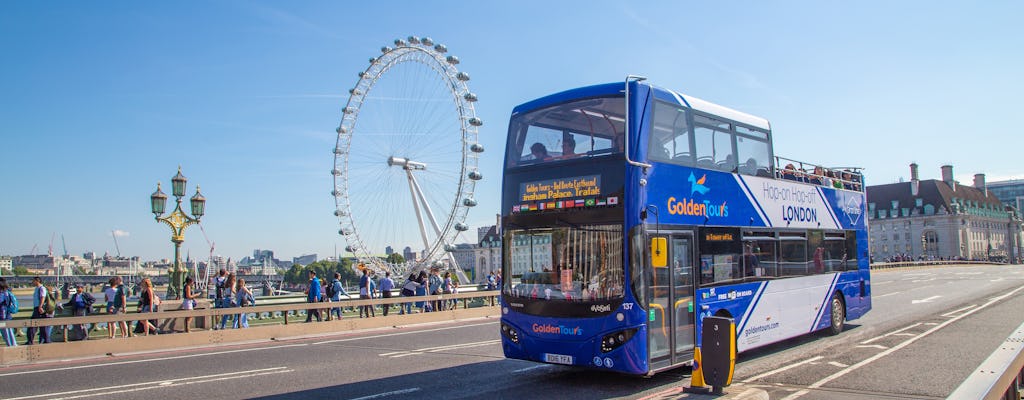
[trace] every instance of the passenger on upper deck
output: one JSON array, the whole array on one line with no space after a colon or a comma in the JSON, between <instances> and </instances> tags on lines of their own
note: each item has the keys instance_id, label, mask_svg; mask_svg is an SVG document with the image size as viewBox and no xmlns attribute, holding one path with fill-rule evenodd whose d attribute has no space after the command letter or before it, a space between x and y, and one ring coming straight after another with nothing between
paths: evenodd
<instances>
[{"instance_id":1,"label":"passenger on upper deck","mask_svg":"<svg viewBox=\"0 0 1024 400\"><path fill-rule=\"evenodd\" d=\"M532 157L534 161L547 161L551 159L545 146L539 142L535 142L530 148Z\"/></svg>"},{"instance_id":2,"label":"passenger on upper deck","mask_svg":"<svg viewBox=\"0 0 1024 400\"><path fill-rule=\"evenodd\" d=\"M791 163L788 163L781 172L781 178L787 180L792 180L796 181L799 180L795 166Z\"/></svg>"},{"instance_id":3,"label":"passenger on upper deck","mask_svg":"<svg viewBox=\"0 0 1024 400\"><path fill-rule=\"evenodd\" d=\"M565 159L578 157L579 155L575 153L576 142L571 136L565 136L563 139L561 147L562 147L562 153L560 158Z\"/></svg>"}]
</instances>

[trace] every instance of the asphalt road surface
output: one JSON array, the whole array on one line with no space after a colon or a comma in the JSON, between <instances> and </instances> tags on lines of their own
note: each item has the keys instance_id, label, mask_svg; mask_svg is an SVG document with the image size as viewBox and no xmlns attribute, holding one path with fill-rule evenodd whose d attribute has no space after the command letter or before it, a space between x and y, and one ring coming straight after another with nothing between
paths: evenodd
<instances>
[{"instance_id":1,"label":"asphalt road surface","mask_svg":"<svg viewBox=\"0 0 1024 400\"><path fill-rule=\"evenodd\" d=\"M425 326L400 327L330 336L259 342L212 348L178 349L173 351L0 368L0 399L86 398L151 399L373 399L428 398L587 399L610 398L633 399L679 398L678 389L689 382L689 369L681 368L645 378L504 359L496 319L481 319ZM754 388L767 390L771 398L811 399L946 398L1024 319L1024 266L977 266L875 272L872 277L874 309L865 317L848 323L846 331L837 336L810 335L739 355L735 383L730 392Z\"/></svg>"}]
</instances>

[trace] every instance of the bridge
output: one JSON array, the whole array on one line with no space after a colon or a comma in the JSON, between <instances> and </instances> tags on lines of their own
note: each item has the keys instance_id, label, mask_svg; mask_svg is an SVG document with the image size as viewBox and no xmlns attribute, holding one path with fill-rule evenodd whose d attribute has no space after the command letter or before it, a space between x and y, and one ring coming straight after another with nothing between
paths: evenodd
<instances>
[{"instance_id":1,"label":"bridge","mask_svg":"<svg viewBox=\"0 0 1024 400\"><path fill-rule=\"evenodd\" d=\"M300 303L253 306L253 313L282 313L290 318L271 319L250 329L206 330L193 332L3 348L0 352L0 382L5 398L172 397L295 399L313 398L382 399L416 396L451 398L600 398L657 399L705 398L681 393L689 380L689 368L670 370L646 379L503 358L497 320L501 309L491 305L495 292L446 295L443 299L459 301L459 309L434 313L380 316L360 319L349 315L339 321L306 324L296 311L323 306ZM872 277L874 312L848 324L845 332L837 336L810 335L741 354L727 398L813 399L944 398L1018 398L1024 333L1024 265L943 265L875 270ZM160 319L217 318L230 308L157 313ZM45 320L36 324L60 324L113 321L119 318L140 318L137 314ZM396 304L408 298L343 301L344 306ZM32 322L15 321L23 327Z\"/></svg>"}]
</instances>

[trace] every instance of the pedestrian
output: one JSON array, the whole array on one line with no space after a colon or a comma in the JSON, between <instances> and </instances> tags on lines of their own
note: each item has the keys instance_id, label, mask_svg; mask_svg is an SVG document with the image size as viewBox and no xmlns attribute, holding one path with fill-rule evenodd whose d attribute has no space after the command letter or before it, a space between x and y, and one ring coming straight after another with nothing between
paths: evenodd
<instances>
[{"instance_id":1,"label":"pedestrian","mask_svg":"<svg viewBox=\"0 0 1024 400\"><path fill-rule=\"evenodd\" d=\"M451 277L451 271L446 271L443 276L442 290L443 294L455 294L455 285ZM455 301L454 299L449 299L444 302L444 310L454 309Z\"/></svg>"},{"instance_id":2,"label":"pedestrian","mask_svg":"<svg viewBox=\"0 0 1024 400\"><path fill-rule=\"evenodd\" d=\"M108 309L108 313L113 315L124 314L126 310L127 298L122 278L116 275L113 279L112 285L115 287L114 292L112 308ZM115 328L121 329L121 337L124 338L131 336L127 321L122 320L116 322L114 328L110 328L109 331L110 338L114 337Z\"/></svg>"},{"instance_id":3,"label":"pedestrian","mask_svg":"<svg viewBox=\"0 0 1024 400\"><path fill-rule=\"evenodd\" d=\"M418 297L427 295L428 291L427 292L428 282L427 271L421 270L416 279L418 284L414 294ZM419 308L421 313L427 312L428 303L424 301L418 301L415 306Z\"/></svg>"},{"instance_id":4,"label":"pedestrian","mask_svg":"<svg viewBox=\"0 0 1024 400\"><path fill-rule=\"evenodd\" d=\"M342 294L349 297L342 284L340 281L341 274L338 272L334 272L332 280L327 288L327 294L331 302L340 303ZM335 314L338 319L342 319L342 308L339 304L339 306L331 308L326 319L330 321Z\"/></svg>"},{"instance_id":5,"label":"pedestrian","mask_svg":"<svg viewBox=\"0 0 1024 400\"><path fill-rule=\"evenodd\" d=\"M404 297L415 297L417 288L421 285L417 282L417 277L415 273L411 273L404 284L400 293ZM400 310L399 315L410 314L412 313L412 302L400 303Z\"/></svg>"},{"instance_id":6,"label":"pedestrian","mask_svg":"<svg viewBox=\"0 0 1024 400\"><path fill-rule=\"evenodd\" d=\"M183 293L183 299L181 307L182 310L190 311L195 309L196 305L196 299L201 294L194 291L194 279L191 277L186 277L182 291ZM184 332L189 334L192 317L185 317L185 323Z\"/></svg>"},{"instance_id":7,"label":"pedestrian","mask_svg":"<svg viewBox=\"0 0 1024 400\"><path fill-rule=\"evenodd\" d=\"M36 275L32 281L35 288L32 295L33 305L33 311L31 319L43 319L47 318L48 310L45 309L48 293L47 288L43 286L41 278ZM38 342L41 344L50 343L49 330L44 327L29 326L27 334L27 340L26 345L32 345L37 331L39 334Z\"/></svg>"},{"instance_id":8,"label":"pedestrian","mask_svg":"<svg viewBox=\"0 0 1024 400\"><path fill-rule=\"evenodd\" d=\"M369 269L364 267L362 271L363 275L360 277L359 284L360 300L366 300L371 299L371 281L369 275ZM371 316L372 306L368 305L363 305L359 307L360 311L359 318L369 317Z\"/></svg>"},{"instance_id":9,"label":"pedestrian","mask_svg":"<svg viewBox=\"0 0 1024 400\"><path fill-rule=\"evenodd\" d=\"M76 292L70 296L69 301L63 306L72 308L73 316L85 316L89 315L95 299L92 295L84 291L83 283L76 286ZM76 324L72 326L71 336L71 340L84 340L88 338L88 329L82 324Z\"/></svg>"},{"instance_id":10,"label":"pedestrian","mask_svg":"<svg viewBox=\"0 0 1024 400\"><path fill-rule=\"evenodd\" d=\"M309 274L310 281L309 286L306 291L307 297L307 303L317 303L321 301L321 284L314 271L310 269ZM307 309L307 317L305 322L309 323L312 321L312 317L315 315L317 322L321 322L322 320L319 309L315 308Z\"/></svg>"},{"instance_id":11,"label":"pedestrian","mask_svg":"<svg viewBox=\"0 0 1024 400\"><path fill-rule=\"evenodd\" d=\"M16 298L8 286L5 279L0 276L0 321L12 320L18 308L18 303ZM16 347L15 334L13 328L1 327L0 334L6 346L11 347Z\"/></svg>"},{"instance_id":12,"label":"pedestrian","mask_svg":"<svg viewBox=\"0 0 1024 400\"><path fill-rule=\"evenodd\" d=\"M222 308L230 308L237 307L238 305L235 298L236 290L236 274L232 272L233 273L228 274L222 285L222 301L223 305ZM225 329L227 321L233 317L233 314L224 313L218 328L222 330Z\"/></svg>"},{"instance_id":13,"label":"pedestrian","mask_svg":"<svg viewBox=\"0 0 1024 400\"><path fill-rule=\"evenodd\" d=\"M218 273L213 282L215 289L215 299L214 308L225 308L229 306L229 302L225 304L226 297L225 296L225 283L228 275L226 269L221 268Z\"/></svg>"},{"instance_id":14,"label":"pedestrian","mask_svg":"<svg viewBox=\"0 0 1024 400\"><path fill-rule=\"evenodd\" d=\"M438 296L443 294L442 284L444 280L440 277L438 268L435 267L430 269L430 274L428 278L429 294L433 296ZM431 311L441 311L442 301L438 300L433 300L431 303Z\"/></svg>"},{"instance_id":15,"label":"pedestrian","mask_svg":"<svg viewBox=\"0 0 1024 400\"><path fill-rule=\"evenodd\" d=\"M236 289L236 302L240 308L251 307L254 303L254 298L252 292L245 284L245 280L240 278L238 281ZM234 327L237 329L242 328L248 328L248 313L244 311L239 314L237 313Z\"/></svg>"},{"instance_id":16,"label":"pedestrian","mask_svg":"<svg viewBox=\"0 0 1024 400\"><path fill-rule=\"evenodd\" d=\"M392 297L392 291L394 288L394 283L390 276L390 272L385 272L385 277L380 280L380 291L382 299L388 299ZM392 304L383 304L383 316L388 316Z\"/></svg>"},{"instance_id":17,"label":"pedestrian","mask_svg":"<svg viewBox=\"0 0 1024 400\"><path fill-rule=\"evenodd\" d=\"M486 278L486 290L495 290L496 288L496 279L493 273L494 272L489 272Z\"/></svg>"},{"instance_id":18,"label":"pedestrian","mask_svg":"<svg viewBox=\"0 0 1024 400\"><path fill-rule=\"evenodd\" d=\"M159 304L159 298L154 289L150 278L144 278L141 283L142 288L139 295L139 305L140 303L139 313L150 313L155 312L156 308ZM149 320L143 319L138 321L138 328L135 330L145 334L159 334L154 320Z\"/></svg>"}]
</instances>

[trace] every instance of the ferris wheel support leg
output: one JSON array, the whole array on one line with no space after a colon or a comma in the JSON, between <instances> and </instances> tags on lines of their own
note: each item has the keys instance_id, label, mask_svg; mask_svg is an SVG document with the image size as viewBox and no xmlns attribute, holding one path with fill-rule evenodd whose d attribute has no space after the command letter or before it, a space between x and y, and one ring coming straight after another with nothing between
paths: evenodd
<instances>
[{"instance_id":1,"label":"ferris wheel support leg","mask_svg":"<svg viewBox=\"0 0 1024 400\"><path fill-rule=\"evenodd\" d=\"M424 245L425 248L429 248L429 242L426 233L426 229L417 200L417 184L411 170L407 169L406 170L408 180L414 208L419 228Z\"/></svg>"},{"instance_id":2,"label":"ferris wheel support leg","mask_svg":"<svg viewBox=\"0 0 1024 400\"><path fill-rule=\"evenodd\" d=\"M426 200L422 190L415 179L411 170L408 171L409 177L414 188L414 192L418 197L427 215L427 219L431 224L438 238L442 238L442 234L430 207L428 202ZM469 283L469 279L462 270L452 254L445 249L447 260L448 258L450 264L455 271L457 276L462 283Z\"/></svg>"}]
</instances>

